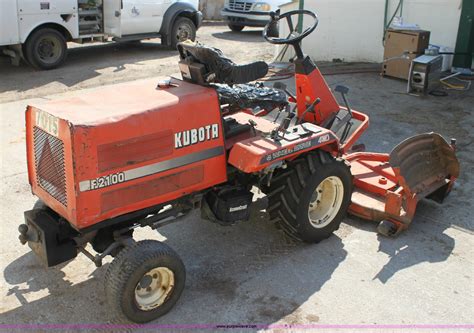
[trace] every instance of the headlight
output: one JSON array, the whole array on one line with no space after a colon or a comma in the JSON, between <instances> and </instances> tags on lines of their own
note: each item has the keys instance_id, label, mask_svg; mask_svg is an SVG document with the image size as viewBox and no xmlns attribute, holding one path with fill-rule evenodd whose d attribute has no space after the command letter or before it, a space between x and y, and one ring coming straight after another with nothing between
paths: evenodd
<instances>
[{"instance_id":1,"label":"headlight","mask_svg":"<svg viewBox=\"0 0 474 333\"><path fill-rule=\"evenodd\" d=\"M270 11L271 9L271 8L270 4L266 3L257 3L256 5L255 3L254 10L259 11Z\"/></svg>"}]
</instances>

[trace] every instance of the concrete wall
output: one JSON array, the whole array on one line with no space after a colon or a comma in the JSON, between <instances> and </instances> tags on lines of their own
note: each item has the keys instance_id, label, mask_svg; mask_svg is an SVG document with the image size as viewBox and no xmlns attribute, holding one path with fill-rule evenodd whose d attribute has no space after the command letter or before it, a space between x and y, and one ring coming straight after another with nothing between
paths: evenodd
<instances>
[{"instance_id":1,"label":"concrete wall","mask_svg":"<svg viewBox=\"0 0 474 333\"><path fill-rule=\"evenodd\" d=\"M385 0L305 0L305 8L313 11L318 14L320 21L318 28L308 37L303 42L304 51L315 59L330 61L335 58L343 59L347 61L383 62L383 47L382 43L384 19ZM431 31L430 43L454 48L455 44L461 11L462 0L404 0L403 17L405 23L417 23L422 29ZM297 9L298 1L282 6L282 12ZM389 0L389 19L393 13L399 0ZM286 27L283 26L283 34Z\"/></svg>"},{"instance_id":2,"label":"concrete wall","mask_svg":"<svg viewBox=\"0 0 474 333\"><path fill-rule=\"evenodd\" d=\"M202 11L204 19L209 20L220 20L223 18L220 14L220 10L223 8L225 0L200 0L199 3L200 10Z\"/></svg>"}]
</instances>

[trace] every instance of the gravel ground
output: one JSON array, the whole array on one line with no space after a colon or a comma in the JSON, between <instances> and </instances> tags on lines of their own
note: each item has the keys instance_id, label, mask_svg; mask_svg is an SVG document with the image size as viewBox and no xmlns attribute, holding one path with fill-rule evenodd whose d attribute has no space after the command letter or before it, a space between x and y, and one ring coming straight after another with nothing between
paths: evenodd
<instances>
[{"instance_id":1,"label":"gravel ground","mask_svg":"<svg viewBox=\"0 0 474 333\"><path fill-rule=\"evenodd\" d=\"M327 76L330 85L342 83L351 87L349 98L354 108L369 113L371 126L361 140L369 150L387 152L402 139L420 132L435 131L447 137L457 137L462 171L459 181L443 205L427 202L420 203L415 220L409 230L392 240L376 235L375 224L348 217L334 236L317 245L304 245L288 241L268 223L264 199L259 200L254 208L251 221L227 228L200 220L198 213L156 231L145 228L137 232L137 239L162 239L179 253L186 265L188 277L182 298L171 312L154 324L193 324L224 323L358 325L375 324L418 325L467 324L474 325L474 263L473 250L474 134L474 92L452 93L447 97L416 98L405 94L405 82L381 78L377 73ZM75 260L50 269L43 268L26 246L20 246L16 228L22 221L22 215L35 201L27 182L25 152L24 111L26 105L42 99L81 94L88 88L152 76L161 76L177 72L177 55L150 41L136 46L105 45L73 49L65 67L47 72L36 72L27 67L14 68L0 63L1 167L1 223L0 268L2 272L0 315L0 324L108 323L111 319L104 302L102 279L107 266L98 269L81 254ZM211 25L199 30L200 40L223 49L228 56L238 62L272 58L273 48L261 40L260 31L245 31L241 34L229 33L223 26ZM449 331L455 329L423 328L412 326L409 331ZM388 331L407 331L388 325ZM350 326L349 332L364 326ZM74 329L61 325L62 330Z\"/></svg>"},{"instance_id":2,"label":"gravel ground","mask_svg":"<svg viewBox=\"0 0 474 333\"><path fill-rule=\"evenodd\" d=\"M37 71L23 64L19 67L11 66L5 56L0 64L0 102L5 102L28 98L39 97L70 91L161 75L169 75L178 72L177 63L179 57L177 52L161 46L159 39L144 41L140 43L127 43L123 44L111 43L102 44L98 43L92 46L87 44L81 45L70 43L70 49L65 65L61 68L49 71ZM258 60L271 60L273 56L273 46L263 40L261 29L246 29L239 33L232 33L225 25L214 23L207 23L198 31L197 38L200 42L222 49L227 56L238 63L243 63Z\"/></svg>"}]
</instances>

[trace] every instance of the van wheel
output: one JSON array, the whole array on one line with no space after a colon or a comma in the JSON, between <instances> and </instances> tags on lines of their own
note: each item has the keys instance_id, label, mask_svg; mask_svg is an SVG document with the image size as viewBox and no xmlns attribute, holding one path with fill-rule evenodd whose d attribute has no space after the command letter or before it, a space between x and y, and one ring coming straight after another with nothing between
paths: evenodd
<instances>
[{"instance_id":1,"label":"van wheel","mask_svg":"<svg viewBox=\"0 0 474 333\"><path fill-rule=\"evenodd\" d=\"M27 40L25 44L25 56L28 62L34 67L38 69L48 70L53 69L61 65L65 61L67 54L67 47L66 40L62 34L56 30L48 28L44 28L34 32Z\"/></svg>"},{"instance_id":2,"label":"van wheel","mask_svg":"<svg viewBox=\"0 0 474 333\"><path fill-rule=\"evenodd\" d=\"M231 28L229 29L235 32L239 32L243 30L244 28L245 27L241 25L229 24L228 23L228 27Z\"/></svg>"},{"instance_id":3,"label":"van wheel","mask_svg":"<svg viewBox=\"0 0 474 333\"><path fill-rule=\"evenodd\" d=\"M197 29L193 22L189 18L183 17L178 17L174 23L171 33L171 48L175 49L178 42L184 41L188 39L194 41L196 37L196 33Z\"/></svg>"}]
</instances>

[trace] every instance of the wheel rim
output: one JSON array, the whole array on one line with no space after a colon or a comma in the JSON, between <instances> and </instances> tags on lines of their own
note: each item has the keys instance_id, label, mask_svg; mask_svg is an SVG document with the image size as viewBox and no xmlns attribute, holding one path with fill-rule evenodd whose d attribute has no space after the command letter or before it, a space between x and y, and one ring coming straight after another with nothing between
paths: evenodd
<instances>
[{"instance_id":1,"label":"wheel rim","mask_svg":"<svg viewBox=\"0 0 474 333\"><path fill-rule=\"evenodd\" d=\"M155 309L163 304L167 300L173 289L175 284L174 273L169 268L163 267L157 267L145 273L135 287L135 299L139 310L148 311Z\"/></svg>"},{"instance_id":2,"label":"wheel rim","mask_svg":"<svg viewBox=\"0 0 474 333\"><path fill-rule=\"evenodd\" d=\"M309 204L308 213L308 217L311 224L314 228L322 228L331 223L339 211L343 201L344 187L340 178L335 176L330 176L323 180L314 191Z\"/></svg>"},{"instance_id":3,"label":"wheel rim","mask_svg":"<svg viewBox=\"0 0 474 333\"><path fill-rule=\"evenodd\" d=\"M37 49L37 53L40 59L45 63L51 64L57 61L61 56L61 48L60 41L53 37L46 36L41 39L38 44Z\"/></svg>"},{"instance_id":4,"label":"wheel rim","mask_svg":"<svg viewBox=\"0 0 474 333\"><path fill-rule=\"evenodd\" d=\"M192 34L192 30L190 26L187 24L181 24L177 29L176 37L178 41L184 41L188 39L191 39Z\"/></svg>"}]
</instances>

